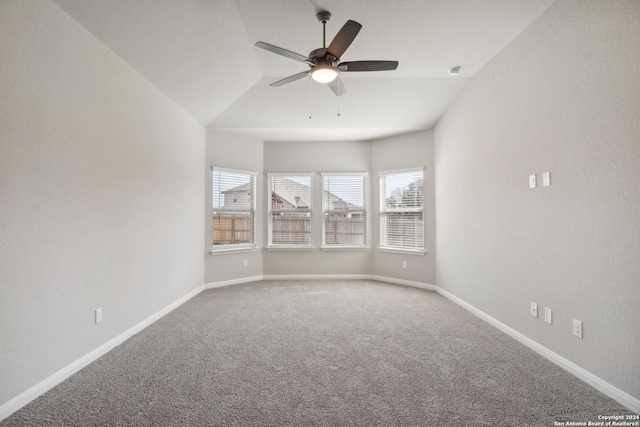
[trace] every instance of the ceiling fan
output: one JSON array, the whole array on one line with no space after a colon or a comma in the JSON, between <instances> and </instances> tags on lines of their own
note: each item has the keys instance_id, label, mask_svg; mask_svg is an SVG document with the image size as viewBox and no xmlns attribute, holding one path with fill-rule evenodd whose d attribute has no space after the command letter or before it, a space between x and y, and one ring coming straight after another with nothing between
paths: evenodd
<instances>
[{"instance_id":1,"label":"ceiling fan","mask_svg":"<svg viewBox=\"0 0 640 427\"><path fill-rule=\"evenodd\" d=\"M340 62L340 58L351 44L363 25L349 19L333 39L328 47L326 47L326 23L331 19L331 14L325 10L317 14L317 18L323 25L323 47L312 51L306 56L263 42L257 42L255 46L300 62L306 63L311 69L285 78L270 84L274 88L300 79L310 75L316 82L325 83L339 97L347 92L339 76L340 72L354 72L396 70L399 61L378 61L380 60Z\"/></svg>"}]
</instances>

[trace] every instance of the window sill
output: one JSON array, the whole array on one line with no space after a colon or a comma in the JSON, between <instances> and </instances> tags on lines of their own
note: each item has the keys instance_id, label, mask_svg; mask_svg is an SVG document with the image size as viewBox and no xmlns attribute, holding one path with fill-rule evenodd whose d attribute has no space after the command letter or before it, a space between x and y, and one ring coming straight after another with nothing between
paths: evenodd
<instances>
[{"instance_id":1,"label":"window sill","mask_svg":"<svg viewBox=\"0 0 640 427\"><path fill-rule=\"evenodd\" d=\"M315 246L297 246L293 245L295 246L268 246L266 249L269 251L311 251L315 250Z\"/></svg>"},{"instance_id":2,"label":"window sill","mask_svg":"<svg viewBox=\"0 0 640 427\"><path fill-rule=\"evenodd\" d=\"M392 253L397 253L413 255L423 256L428 252L424 249L409 249L393 248L383 247L379 247L377 248L379 252Z\"/></svg>"},{"instance_id":3,"label":"window sill","mask_svg":"<svg viewBox=\"0 0 640 427\"><path fill-rule=\"evenodd\" d=\"M368 247L358 246L321 246L321 250L324 251L367 251L371 248Z\"/></svg>"},{"instance_id":4,"label":"window sill","mask_svg":"<svg viewBox=\"0 0 640 427\"><path fill-rule=\"evenodd\" d=\"M255 252L259 249L255 246L245 246L241 247L230 247L217 249L213 249L209 251L210 255L221 255L225 254L242 253Z\"/></svg>"}]
</instances>

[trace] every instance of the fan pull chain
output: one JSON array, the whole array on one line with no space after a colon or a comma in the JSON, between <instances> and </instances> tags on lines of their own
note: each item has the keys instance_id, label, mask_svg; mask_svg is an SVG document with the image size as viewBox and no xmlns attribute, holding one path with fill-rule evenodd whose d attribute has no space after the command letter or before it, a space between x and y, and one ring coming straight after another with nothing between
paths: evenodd
<instances>
[{"instance_id":1,"label":"fan pull chain","mask_svg":"<svg viewBox=\"0 0 640 427\"><path fill-rule=\"evenodd\" d=\"M309 79L309 105L308 103L309 109L308 108L309 115L309 119L312 119L311 108L311 98L312 100L311 93L311 87L312 83L311 80L312 80L309 76L308 81Z\"/></svg>"},{"instance_id":2,"label":"fan pull chain","mask_svg":"<svg viewBox=\"0 0 640 427\"><path fill-rule=\"evenodd\" d=\"M340 96L337 96L337 104L338 108L337 115L339 117L341 116L340 109ZM341 81L339 77L338 78L338 94L342 93L341 92L341 86L340 88Z\"/></svg>"}]
</instances>

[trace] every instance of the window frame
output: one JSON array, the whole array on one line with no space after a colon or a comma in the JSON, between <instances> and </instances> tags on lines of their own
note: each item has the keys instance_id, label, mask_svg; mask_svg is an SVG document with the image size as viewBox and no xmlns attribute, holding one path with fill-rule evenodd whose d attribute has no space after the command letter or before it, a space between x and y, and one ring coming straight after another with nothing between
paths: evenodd
<instances>
[{"instance_id":1,"label":"window frame","mask_svg":"<svg viewBox=\"0 0 640 427\"><path fill-rule=\"evenodd\" d=\"M368 173L364 172L326 172L321 174L322 220L322 244L321 249L326 250L365 250L369 249L369 244L370 240L368 224L369 224L369 210L367 205L368 201ZM362 237L364 241L363 245L345 244L328 244L326 232L326 216L332 212L341 212L338 210L330 209L326 204L325 193L330 193L325 187L325 178L331 177L361 177L363 181L362 184L362 208L352 212L355 213L360 213L364 216L363 232Z\"/></svg>"},{"instance_id":2,"label":"window frame","mask_svg":"<svg viewBox=\"0 0 640 427\"><path fill-rule=\"evenodd\" d=\"M379 181L379 245L377 249L381 252L387 252L408 253L422 255L426 254L426 248L425 244L426 240L425 203L424 184L424 176L425 166L415 167L402 169L382 171L378 172ZM396 175L414 172L420 172L422 176L422 203L421 207L402 208L387 208L386 203L387 198L386 193L386 177L392 175ZM421 245L412 247L389 245L386 230L384 229L385 223L384 217L389 213L415 213L418 212L422 214L422 222Z\"/></svg>"},{"instance_id":3,"label":"window frame","mask_svg":"<svg viewBox=\"0 0 640 427\"><path fill-rule=\"evenodd\" d=\"M245 209L235 209L234 212L248 212L250 216L250 230L251 242L247 243L237 243L216 245L214 242L216 237L215 230L215 221L212 225L211 254L220 254L238 252L251 252L257 250L257 245L256 241L257 237L256 232L257 194L258 190L257 185L257 172L233 169L214 166L211 166L212 200L211 206L212 210L211 218L213 222L217 210L221 208L216 209L215 204L216 199L215 190L216 192L215 177L215 173L224 173L240 175L247 175L249 178L250 189L248 195L249 208Z\"/></svg>"},{"instance_id":4,"label":"window frame","mask_svg":"<svg viewBox=\"0 0 640 427\"><path fill-rule=\"evenodd\" d=\"M315 249L314 242L314 231L313 214L314 196L313 187L314 177L312 173L294 172L289 173L267 173L267 231L267 250L308 250ZM290 178L303 177L309 179L309 202L307 208L291 208L273 209L273 178ZM309 243L273 243L273 217L274 213L306 213L309 220Z\"/></svg>"}]
</instances>

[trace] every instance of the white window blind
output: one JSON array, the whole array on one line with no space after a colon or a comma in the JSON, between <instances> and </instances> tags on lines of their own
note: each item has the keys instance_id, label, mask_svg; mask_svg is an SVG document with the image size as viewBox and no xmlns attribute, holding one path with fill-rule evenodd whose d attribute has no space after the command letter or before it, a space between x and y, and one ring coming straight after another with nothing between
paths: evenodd
<instances>
[{"instance_id":1,"label":"white window blind","mask_svg":"<svg viewBox=\"0 0 640 427\"><path fill-rule=\"evenodd\" d=\"M323 245L329 247L366 247L367 243L366 236L366 174L322 174L323 232Z\"/></svg>"},{"instance_id":2,"label":"white window blind","mask_svg":"<svg viewBox=\"0 0 640 427\"><path fill-rule=\"evenodd\" d=\"M213 200L213 251L255 246L255 207L256 173L212 168Z\"/></svg>"},{"instance_id":3,"label":"white window blind","mask_svg":"<svg viewBox=\"0 0 640 427\"><path fill-rule=\"evenodd\" d=\"M302 174L268 174L270 200L269 207L269 246L276 247L311 247L313 243L311 223L312 217L312 205L311 176Z\"/></svg>"},{"instance_id":4,"label":"white window blind","mask_svg":"<svg viewBox=\"0 0 640 427\"><path fill-rule=\"evenodd\" d=\"M424 207L423 184L423 168L380 173L380 242L382 248L413 250L424 250L424 220L423 215Z\"/></svg>"}]
</instances>

